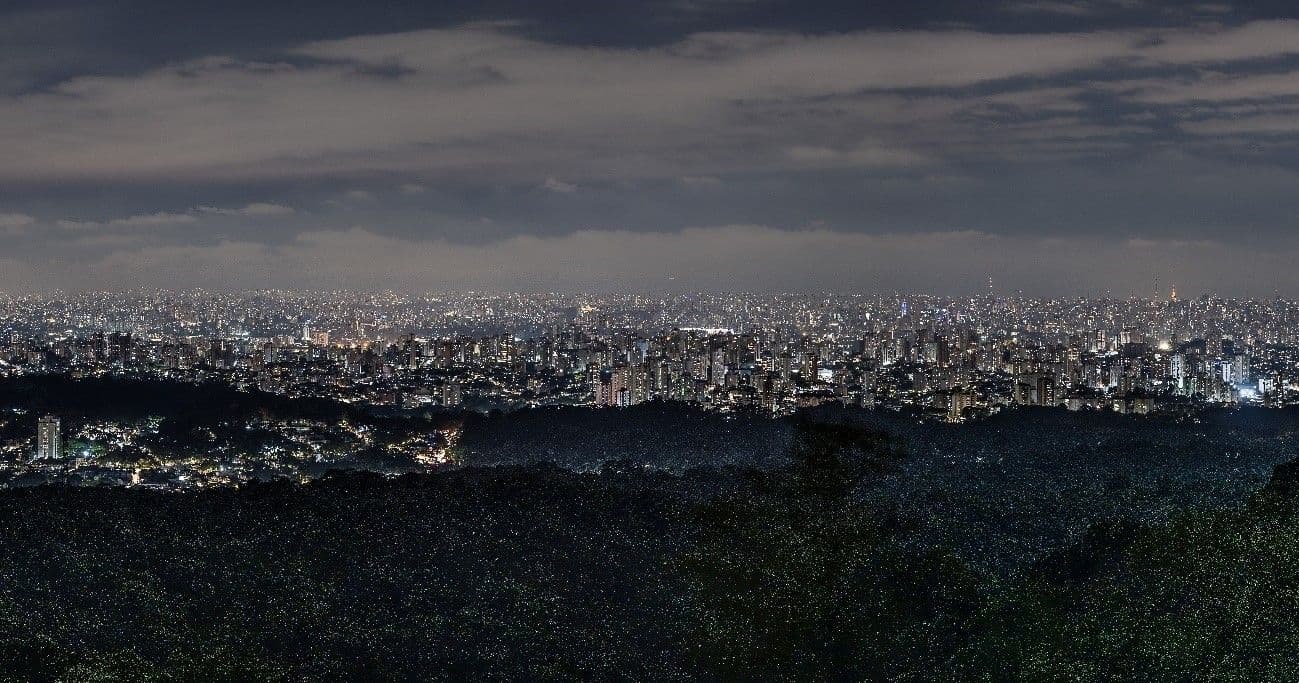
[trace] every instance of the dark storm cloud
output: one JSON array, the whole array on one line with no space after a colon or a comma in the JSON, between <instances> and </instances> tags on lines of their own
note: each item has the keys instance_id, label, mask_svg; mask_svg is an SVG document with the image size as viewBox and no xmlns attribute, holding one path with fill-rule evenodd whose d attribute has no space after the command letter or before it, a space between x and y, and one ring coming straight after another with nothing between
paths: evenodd
<instances>
[{"instance_id":1,"label":"dark storm cloud","mask_svg":"<svg viewBox=\"0 0 1299 683\"><path fill-rule=\"evenodd\" d=\"M678 0L654 3L478 3L472 9L412 4L231 3L197 6L136 1L111 8L63 3L17 6L1 17L0 67L0 239L0 286L10 288L202 284L210 286L591 287L912 287L948 291L976 285L992 270L1040 292L1144 290L1153 267L1188 291L1296 284L1288 273L1299 176L1299 22L1286 18L1281 4L1153 3L1125 0L976 3L789 3L772 0Z\"/></svg>"}]
</instances>

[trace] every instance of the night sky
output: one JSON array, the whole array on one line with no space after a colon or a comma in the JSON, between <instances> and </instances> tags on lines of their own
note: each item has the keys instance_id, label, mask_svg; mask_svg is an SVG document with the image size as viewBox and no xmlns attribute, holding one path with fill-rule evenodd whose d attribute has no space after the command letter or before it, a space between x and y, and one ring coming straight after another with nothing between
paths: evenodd
<instances>
[{"instance_id":1,"label":"night sky","mask_svg":"<svg viewBox=\"0 0 1299 683\"><path fill-rule=\"evenodd\" d=\"M994 290L1004 294L1149 296L1176 284L1180 295L1299 296L1299 18L1291 3L1158 3L1129 0L975 2L722 0L429 3L423 2L10 2L0 9L0 290L14 292L151 287L624 291L747 290L918 291L956 295Z\"/></svg>"}]
</instances>

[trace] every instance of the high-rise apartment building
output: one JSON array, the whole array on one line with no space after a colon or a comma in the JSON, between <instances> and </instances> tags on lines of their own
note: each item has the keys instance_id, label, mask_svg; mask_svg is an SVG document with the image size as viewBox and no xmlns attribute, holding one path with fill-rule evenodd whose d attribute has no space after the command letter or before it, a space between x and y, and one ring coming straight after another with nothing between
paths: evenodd
<instances>
[{"instance_id":1,"label":"high-rise apartment building","mask_svg":"<svg viewBox=\"0 0 1299 683\"><path fill-rule=\"evenodd\" d=\"M37 431L37 450L36 455L37 459L52 459L62 457L61 419L54 416L46 416L39 419Z\"/></svg>"}]
</instances>

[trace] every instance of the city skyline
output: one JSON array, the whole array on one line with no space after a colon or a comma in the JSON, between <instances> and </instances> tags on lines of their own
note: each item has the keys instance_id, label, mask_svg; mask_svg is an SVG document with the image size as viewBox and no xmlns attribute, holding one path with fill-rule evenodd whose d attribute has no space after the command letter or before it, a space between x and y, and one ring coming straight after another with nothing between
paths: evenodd
<instances>
[{"instance_id":1,"label":"city skyline","mask_svg":"<svg viewBox=\"0 0 1299 683\"><path fill-rule=\"evenodd\" d=\"M45 396L0 409L12 437L0 440L0 457L10 455L9 477L26 481L53 481L70 473L83 480L186 489L268 476L306 477L327 467L361 466L386 472L423 471L458 463L462 425L492 415L576 409L584 421L613 408L616 421L686 409L737 420L760 432L759 421L793 419L817 410L850 410L925 423L985 423L1000 419L1030 423L1042 415L1025 409L1059 408L1082 415L1140 415L1170 425L1246 409L1290 415L1299 404L1299 301L1280 299L1047 299L983 296L956 299L923 295L695 295L431 294L266 291L239 293L165 292L0 299L0 384L22 396ZM171 402L153 392L175 393L176 398L262 406L241 418L175 442L161 426ZM365 414L414 418L414 431L400 430L377 443L370 427L356 424ZM125 421L109 407L88 419L81 401L120 397L138 402L139 413ZM294 404L315 407L278 420L267 416ZM51 414L28 431L37 407ZM65 449L58 416L70 417Z\"/></svg>"},{"instance_id":2,"label":"city skyline","mask_svg":"<svg viewBox=\"0 0 1299 683\"><path fill-rule=\"evenodd\" d=\"M952 295L981 292L991 274L1000 292L1040 296L1148 296L1156 279L1186 296L1299 296L1296 175L1299 165L1299 24L1285 3L1159 3L1100 0L1065 2L806 4L769 0L554 5L503 1L456 9L403 2L298 9L235 1L220 8L139 0L107 6L63 0L10 3L0 13L0 184L0 292L157 287L572 291L927 291Z\"/></svg>"}]
</instances>

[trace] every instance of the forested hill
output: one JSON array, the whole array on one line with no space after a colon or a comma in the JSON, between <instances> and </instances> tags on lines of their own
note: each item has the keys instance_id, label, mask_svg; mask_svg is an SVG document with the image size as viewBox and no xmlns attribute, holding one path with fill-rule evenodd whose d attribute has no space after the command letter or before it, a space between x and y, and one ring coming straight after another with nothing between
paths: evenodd
<instances>
[{"instance_id":1,"label":"forested hill","mask_svg":"<svg viewBox=\"0 0 1299 683\"><path fill-rule=\"evenodd\" d=\"M1289 650L1299 635L1299 533L1292 468L1282 468L1273 484L1238 506L1178 513L1162 524L1119 519L1099 524L1008 577L987 572L938 547L917 549L907 511L856 494L862 486L899 475L907 460L898 439L850 426L801 425L792 438L788 467L671 474L615 465L591 474L538 465L451 471L394 478L342 473L309 484L265 483L196 493L168 494L126 489L39 487L0 494L0 676L13 680L295 680L629 679L990 680L1292 680L1299 674Z\"/></svg>"},{"instance_id":2,"label":"forested hill","mask_svg":"<svg viewBox=\"0 0 1299 683\"><path fill-rule=\"evenodd\" d=\"M910 539L921 547L947 547L980 567L1007 573L1072 539L1096 522L1123 518L1157 524L1182 511L1239 505L1265 484L1274 466L1299 455L1299 411L1255 409L1207 411L1190 418L1129 416L1048 409L1020 409L984 421L957 425L923 422L903 413L824 407L790 419L770 420L748 415L722 415L659 402L621 410L539 409L467 420L458 453L468 465L521 464L544 460L582 471L597 471L610 460L674 472L713 467L776 467L786 463L799 420L848 424L890 434L903 443L909 455L895 474L866 482L857 493L882 505L901 509L916 527Z\"/></svg>"}]
</instances>

